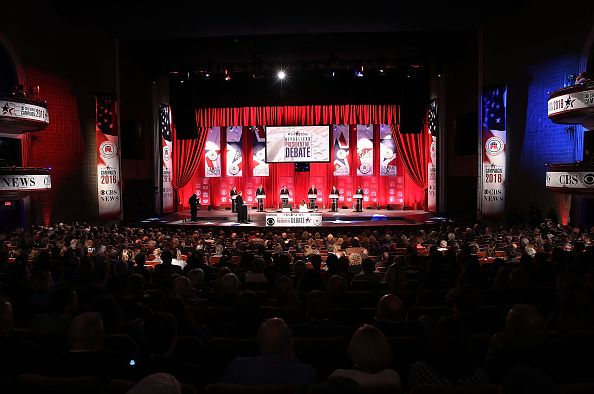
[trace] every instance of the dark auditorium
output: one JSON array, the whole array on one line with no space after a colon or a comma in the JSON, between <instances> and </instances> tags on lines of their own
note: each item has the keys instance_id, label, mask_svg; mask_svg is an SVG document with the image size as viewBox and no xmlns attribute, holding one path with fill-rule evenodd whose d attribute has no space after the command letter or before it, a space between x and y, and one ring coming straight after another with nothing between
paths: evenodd
<instances>
[{"instance_id":1,"label":"dark auditorium","mask_svg":"<svg viewBox=\"0 0 594 394\"><path fill-rule=\"evenodd\" d=\"M40 0L26 6L14 1L0 4L0 394L594 394L594 2L566 3L530 0L483 2L441 1L301 1L296 3L175 1L164 2Z\"/></svg>"}]
</instances>

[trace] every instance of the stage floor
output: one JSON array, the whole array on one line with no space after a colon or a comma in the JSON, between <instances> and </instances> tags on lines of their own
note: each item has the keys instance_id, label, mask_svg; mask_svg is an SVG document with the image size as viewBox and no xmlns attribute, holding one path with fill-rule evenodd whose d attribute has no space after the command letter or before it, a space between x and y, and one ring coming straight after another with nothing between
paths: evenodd
<instances>
[{"instance_id":1,"label":"stage floor","mask_svg":"<svg viewBox=\"0 0 594 394\"><path fill-rule=\"evenodd\" d=\"M365 210L359 213L344 209L337 212L331 212L327 210L322 210L322 227L341 227L364 226L419 226L438 223L433 214L422 210ZM228 210L212 210L210 211L198 211L198 222L190 222L190 211L184 211L172 214L166 214L159 218L149 218L140 222L144 224L155 223L177 226L190 227L196 226L205 227L265 227L266 212L249 211L249 223L237 223L237 215ZM272 209L267 212L277 212Z\"/></svg>"}]
</instances>

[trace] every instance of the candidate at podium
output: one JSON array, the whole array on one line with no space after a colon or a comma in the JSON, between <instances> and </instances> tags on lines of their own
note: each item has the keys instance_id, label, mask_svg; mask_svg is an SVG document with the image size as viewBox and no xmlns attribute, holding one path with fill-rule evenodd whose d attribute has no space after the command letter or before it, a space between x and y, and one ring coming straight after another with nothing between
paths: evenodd
<instances>
[{"instance_id":1,"label":"candidate at podium","mask_svg":"<svg viewBox=\"0 0 594 394\"><path fill-rule=\"evenodd\" d=\"M317 195L318 192L316 187L314 186L316 185L312 185L310 189L309 187L308 194L308 196ZM317 196L316 198L309 198L309 209L315 209L316 200Z\"/></svg>"},{"instance_id":2,"label":"candidate at podium","mask_svg":"<svg viewBox=\"0 0 594 394\"><path fill-rule=\"evenodd\" d=\"M287 188L284 184L280 192L281 198L282 206L288 205L289 197L290 194L288 189Z\"/></svg>"},{"instance_id":3,"label":"candidate at podium","mask_svg":"<svg viewBox=\"0 0 594 394\"><path fill-rule=\"evenodd\" d=\"M243 207L244 203L241 191L237 193L235 200L236 207L236 211L238 216L238 222L243 222L247 221L247 217L246 216Z\"/></svg>"},{"instance_id":4,"label":"candidate at podium","mask_svg":"<svg viewBox=\"0 0 594 394\"><path fill-rule=\"evenodd\" d=\"M333 212L337 212L338 210L338 202L339 190L335 187L337 186L332 186L330 193L330 195L335 196L337 197L331 198L331 211Z\"/></svg>"},{"instance_id":5,"label":"candidate at podium","mask_svg":"<svg viewBox=\"0 0 594 394\"><path fill-rule=\"evenodd\" d=\"M355 198L356 202L356 212L362 212L362 208L363 196L364 192L361 186L359 186L356 191L354 195L358 195L362 196L359 198Z\"/></svg>"},{"instance_id":6,"label":"candidate at podium","mask_svg":"<svg viewBox=\"0 0 594 394\"><path fill-rule=\"evenodd\" d=\"M262 196L264 197L266 196L265 191L262 184L256 191L257 207L259 208L257 209L259 212L263 212L264 210L264 202L265 198L258 198L258 196Z\"/></svg>"},{"instance_id":7,"label":"candidate at podium","mask_svg":"<svg viewBox=\"0 0 594 394\"><path fill-rule=\"evenodd\" d=\"M234 185L229 193L229 195L231 200L232 212L235 213L237 212L236 197L238 194L238 193L235 186Z\"/></svg>"}]
</instances>

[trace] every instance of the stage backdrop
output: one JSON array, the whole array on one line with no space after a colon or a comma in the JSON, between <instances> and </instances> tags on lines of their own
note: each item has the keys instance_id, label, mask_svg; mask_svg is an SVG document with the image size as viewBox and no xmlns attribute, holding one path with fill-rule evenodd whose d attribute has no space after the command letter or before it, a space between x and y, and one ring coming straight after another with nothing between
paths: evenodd
<instances>
[{"instance_id":1,"label":"stage backdrop","mask_svg":"<svg viewBox=\"0 0 594 394\"><path fill-rule=\"evenodd\" d=\"M291 193L291 200L297 203L307 198L307 190L313 183L323 197L318 202L319 208L329 208L327 193L334 184L341 192L340 206L350 209L353 207L352 195L359 185L364 189L364 208L385 208L388 203L394 208L405 206L420 209L426 208L427 173L429 153L429 140L427 130L422 134L401 134L399 127L399 107L395 105L313 105L306 106L251 107L231 108L196 108L196 122L198 133L193 140L178 140L175 134L174 152L181 152L174 160L174 187L177 192L178 199L186 210L189 196L195 192L200 193L204 204L229 208L228 192L233 185L244 192L244 200L255 204L253 196L257 187L262 183L267 193L266 207L271 208L280 206L279 190L286 184ZM262 158L263 138L263 126L331 125L331 155L329 163L310 163L310 172L296 172L294 163L264 163ZM176 149L200 140L204 141L203 152L199 157ZM239 157L236 153L241 149L241 175L232 176L228 161L236 161ZM230 155L221 150L227 146L229 140L235 143L233 147L235 153ZM178 176L191 170L194 176L189 178ZM240 128L242 138L237 141ZM393 141L388 141L390 133ZM191 153L195 150L185 149Z\"/></svg>"},{"instance_id":2,"label":"stage backdrop","mask_svg":"<svg viewBox=\"0 0 594 394\"><path fill-rule=\"evenodd\" d=\"M163 212L174 212L174 200L172 182L172 140L170 108L168 104L160 104L160 131L161 137L162 159L162 206Z\"/></svg>"}]
</instances>

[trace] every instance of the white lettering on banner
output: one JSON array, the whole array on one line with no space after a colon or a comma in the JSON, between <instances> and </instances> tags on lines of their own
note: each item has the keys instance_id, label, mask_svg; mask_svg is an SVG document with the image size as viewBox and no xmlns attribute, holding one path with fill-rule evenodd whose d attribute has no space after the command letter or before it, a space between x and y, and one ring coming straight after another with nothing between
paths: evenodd
<instances>
[{"instance_id":1,"label":"white lettering on banner","mask_svg":"<svg viewBox=\"0 0 594 394\"><path fill-rule=\"evenodd\" d=\"M554 115L578 109L594 108L594 90L584 90L586 91L575 92L555 97L548 100L548 116Z\"/></svg>"},{"instance_id":2,"label":"white lettering on banner","mask_svg":"<svg viewBox=\"0 0 594 394\"><path fill-rule=\"evenodd\" d=\"M19 119L27 119L45 123L49 123L49 117L47 109L41 106L31 104L15 102L8 100L0 100L0 117L3 117Z\"/></svg>"},{"instance_id":3,"label":"white lettering on banner","mask_svg":"<svg viewBox=\"0 0 594 394\"><path fill-rule=\"evenodd\" d=\"M317 227L322 225L322 213L316 212L282 212L278 213L266 213L266 226L272 227L276 226L285 227Z\"/></svg>"},{"instance_id":4,"label":"white lettering on banner","mask_svg":"<svg viewBox=\"0 0 594 394\"><path fill-rule=\"evenodd\" d=\"M553 188L582 189L594 189L594 172L546 172L546 187Z\"/></svg>"},{"instance_id":5,"label":"white lettering on banner","mask_svg":"<svg viewBox=\"0 0 594 394\"><path fill-rule=\"evenodd\" d=\"M0 175L0 191L16 191L39 190L44 190L51 189L51 175L29 175L25 174L23 175Z\"/></svg>"}]
</instances>

